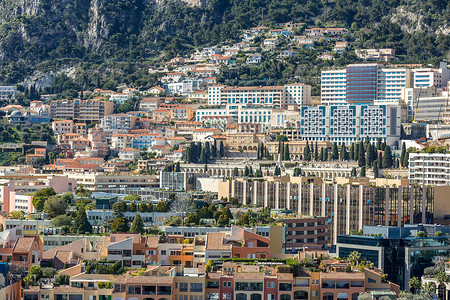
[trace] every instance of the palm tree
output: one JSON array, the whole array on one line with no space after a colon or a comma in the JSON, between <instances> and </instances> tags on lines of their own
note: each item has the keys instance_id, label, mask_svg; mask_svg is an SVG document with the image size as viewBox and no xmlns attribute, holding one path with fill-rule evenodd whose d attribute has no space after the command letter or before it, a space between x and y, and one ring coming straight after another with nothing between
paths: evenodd
<instances>
[{"instance_id":1,"label":"palm tree","mask_svg":"<svg viewBox=\"0 0 450 300\"><path fill-rule=\"evenodd\" d=\"M353 266L356 266L358 262L359 262L361 258L361 254L360 253L356 251L352 251L349 255L347 259Z\"/></svg>"},{"instance_id":2,"label":"palm tree","mask_svg":"<svg viewBox=\"0 0 450 300\"><path fill-rule=\"evenodd\" d=\"M418 292L416 291L419 290L421 286L421 281L416 277L412 277L409 282L409 287L410 289L414 294Z\"/></svg>"},{"instance_id":3,"label":"palm tree","mask_svg":"<svg viewBox=\"0 0 450 300\"><path fill-rule=\"evenodd\" d=\"M438 273L436 279L438 287L438 291L439 297L442 300L446 290L446 285L449 281L449 279L445 272L443 271L442 271Z\"/></svg>"}]
</instances>

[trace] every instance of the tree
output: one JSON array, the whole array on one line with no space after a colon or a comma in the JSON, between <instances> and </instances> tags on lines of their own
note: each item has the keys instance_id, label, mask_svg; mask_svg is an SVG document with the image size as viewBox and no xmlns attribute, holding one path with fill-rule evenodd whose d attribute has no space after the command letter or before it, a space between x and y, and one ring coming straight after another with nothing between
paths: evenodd
<instances>
[{"instance_id":1,"label":"tree","mask_svg":"<svg viewBox=\"0 0 450 300\"><path fill-rule=\"evenodd\" d=\"M364 146L363 142L361 141L358 148L359 148L358 159L358 166L361 167L365 165L366 163L365 157Z\"/></svg>"},{"instance_id":2,"label":"tree","mask_svg":"<svg viewBox=\"0 0 450 300\"><path fill-rule=\"evenodd\" d=\"M211 147L210 151L211 155L214 159L217 157L217 149L215 141L212 144L211 142Z\"/></svg>"},{"instance_id":3,"label":"tree","mask_svg":"<svg viewBox=\"0 0 450 300\"><path fill-rule=\"evenodd\" d=\"M8 218L12 219L16 219L23 220L25 217L25 213L22 211L12 211L8 214Z\"/></svg>"},{"instance_id":4,"label":"tree","mask_svg":"<svg viewBox=\"0 0 450 300\"><path fill-rule=\"evenodd\" d=\"M436 279L438 284L438 287L443 286L445 286L449 281L449 279L445 271L440 271L437 275Z\"/></svg>"},{"instance_id":5,"label":"tree","mask_svg":"<svg viewBox=\"0 0 450 300\"><path fill-rule=\"evenodd\" d=\"M32 203L36 211L37 211L41 212L44 208L45 201L50 197L56 195L56 193L53 188L45 188L35 193L33 198Z\"/></svg>"},{"instance_id":6,"label":"tree","mask_svg":"<svg viewBox=\"0 0 450 300\"><path fill-rule=\"evenodd\" d=\"M389 145L386 145L385 148L382 163L383 168L391 168L393 165L393 160L391 150Z\"/></svg>"},{"instance_id":7,"label":"tree","mask_svg":"<svg viewBox=\"0 0 450 300\"><path fill-rule=\"evenodd\" d=\"M191 224L198 225L200 220L199 216L198 215L194 213L190 213L187 217L186 216L185 223L190 225Z\"/></svg>"},{"instance_id":8,"label":"tree","mask_svg":"<svg viewBox=\"0 0 450 300\"><path fill-rule=\"evenodd\" d=\"M280 167L276 166L274 172L274 176L281 176L281 171Z\"/></svg>"},{"instance_id":9,"label":"tree","mask_svg":"<svg viewBox=\"0 0 450 300\"><path fill-rule=\"evenodd\" d=\"M224 227L222 226L227 226L229 222L229 219L227 215L225 214L221 214L219 217L218 221L218 225Z\"/></svg>"},{"instance_id":10,"label":"tree","mask_svg":"<svg viewBox=\"0 0 450 300\"><path fill-rule=\"evenodd\" d=\"M69 275L65 275L65 274L63 275L59 275L54 282L54 285L58 286L61 285L69 285L69 281L70 279Z\"/></svg>"},{"instance_id":11,"label":"tree","mask_svg":"<svg viewBox=\"0 0 450 300\"><path fill-rule=\"evenodd\" d=\"M345 144L343 143L341 146L340 156L340 160L343 161L347 161L349 159L349 155L346 148Z\"/></svg>"},{"instance_id":12,"label":"tree","mask_svg":"<svg viewBox=\"0 0 450 300\"><path fill-rule=\"evenodd\" d=\"M127 203L126 205L125 201L122 201L118 203L118 207L119 211L123 213L126 212L127 212L128 208Z\"/></svg>"},{"instance_id":13,"label":"tree","mask_svg":"<svg viewBox=\"0 0 450 300\"><path fill-rule=\"evenodd\" d=\"M366 166L362 166L361 168L360 177L366 177Z\"/></svg>"},{"instance_id":14,"label":"tree","mask_svg":"<svg viewBox=\"0 0 450 300\"><path fill-rule=\"evenodd\" d=\"M88 220L84 207L80 206L77 211L76 214L72 228L74 232L85 233L91 233L92 231L92 227Z\"/></svg>"},{"instance_id":15,"label":"tree","mask_svg":"<svg viewBox=\"0 0 450 300\"><path fill-rule=\"evenodd\" d=\"M404 165L404 159L407 152L406 151L406 146L404 141L402 144L402 148L400 158L401 165L402 167L406 167L408 166Z\"/></svg>"},{"instance_id":16,"label":"tree","mask_svg":"<svg viewBox=\"0 0 450 300\"><path fill-rule=\"evenodd\" d=\"M356 251L352 251L348 256L347 260L353 265L356 266L358 262L359 262L361 258L361 254L360 253Z\"/></svg>"},{"instance_id":17,"label":"tree","mask_svg":"<svg viewBox=\"0 0 450 300\"><path fill-rule=\"evenodd\" d=\"M130 228L130 232L133 233L144 233L144 224L142 219L139 213L137 213L134 217Z\"/></svg>"},{"instance_id":18,"label":"tree","mask_svg":"<svg viewBox=\"0 0 450 300\"><path fill-rule=\"evenodd\" d=\"M355 167L353 167L351 173L351 177L356 177L357 176L357 172Z\"/></svg>"},{"instance_id":19,"label":"tree","mask_svg":"<svg viewBox=\"0 0 450 300\"><path fill-rule=\"evenodd\" d=\"M235 177L239 176L239 172L237 167L235 167L233 171L233 177Z\"/></svg>"},{"instance_id":20,"label":"tree","mask_svg":"<svg viewBox=\"0 0 450 300\"><path fill-rule=\"evenodd\" d=\"M288 140L288 138L284 135L279 135L276 137L276 141L283 142L287 142Z\"/></svg>"},{"instance_id":21,"label":"tree","mask_svg":"<svg viewBox=\"0 0 450 300\"><path fill-rule=\"evenodd\" d=\"M113 222L111 226L111 231L114 232L128 232L129 230L128 224L124 218L116 218Z\"/></svg>"},{"instance_id":22,"label":"tree","mask_svg":"<svg viewBox=\"0 0 450 300\"><path fill-rule=\"evenodd\" d=\"M419 290L421 286L421 282L419 278L415 277L412 277L409 282L409 284L408 284L410 289L414 294Z\"/></svg>"},{"instance_id":23,"label":"tree","mask_svg":"<svg viewBox=\"0 0 450 300\"><path fill-rule=\"evenodd\" d=\"M70 226L72 222L72 218L70 216L64 215L60 215L58 216L57 216L51 220L51 224L56 227L69 226Z\"/></svg>"},{"instance_id":24,"label":"tree","mask_svg":"<svg viewBox=\"0 0 450 300\"><path fill-rule=\"evenodd\" d=\"M41 268L42 272L42 277L45 278L52 278L56 275L57 271L55 268L49 267L44 267L46 268Z\"/></svg>"},{"instance_id":25,"label":"tree","mask_svg":"<svg viewBox=\"0 0 450 300\"><path fill-rule=\"evenodd\" d=\"M315 147L314 156L314 160L317 161L319 160L319 157L318 144L316 140Z\"/></svg>"},{"instance_id":26,"label":"tree","mask_svg":"<svg viewBox=\"0 0 450 300\"><path fill-rule=\"evenodd\" d=\"M373 148L372 150L372 146L369 142L369 146L368 144L366 152L366 157L367 165L370 167L372 167L373 163L374 159L375 161L374 155Z\"/></svg>"},{"instance_id":27,"label":"tree","mask_svg":"<svg viewBox=\"0 0 450 300\"><path fill-rule=\"evenodd\" d=\"M379 171L378 164L378 160L375 160L373 164L373 170L374 178L379 178Z\"/></svg>"},{"instance_id":28,"label":"tree","mask_svg":"<svg viewBox=\"0 0 450 300\"><path fill-rule=\"evenodd\" d=\"M137 210L137 205L133 202L129 204L128 209L130 212L136 212Z\"/></svg>"},{"instance_id":29,"label":"tree","mask_svg":"<svg viewBox=\"0 0 450 300\"><path fill-rule=\"evenodd\" d=\"M74 198L73 193L69 192L66 192L61 195L62 200L69 204L72 203Z\"/></svg>"},{"instance_id":30,"label":"tree","mask_svg":"<svg viewBox=\"0 0 450 300\"><path fill-rule=\"evenodd\" d=\"M62 198L54 196L50 196L45 202L44 207L44 211L48 216L49 218L53 218L57 216L65 214L66 210L68 206L67 202L65 202Z\"/></svg>"},{"instance_id":31,"label":"tree","mask_svg":"<svg viewBox=\"0 0 450 300\"><path fill-rule=\"evenodd\" d=\"M224 157L224 146L223 141L220 141L219 147L219 151L220 157Z\"/></svg>"},{"instance_id":32,"label":"tree","mask_svg":"<svg viewBox=\"0 0 450 300\"><path fill-rule=\"evenodd\" d=\"M288 144L284 146L284 160L290 160L290 157L289 146Z\"/></svg>"},{"instance_id":33,"label":"tree","mask_svg":"<svg viewBox=\"0 0 450 300\"><path fill-rule=\"evenodd\" d=\"M307 141L306 145L303 152L303 160L308 161L312 160L311 159L311 151L309 146L309 142Z\"/></svg>"},{"instance_id":34,"label":"tree","mask_svg":"<svg viewBox=\"0 0 450 300\"><path fill-rule=\"evenodd\" d=\"M92 192L84 187L83 185L79 184L76 189L76 194L78 197L85 198L89 198L91 196Z\"/></svg>"},{"instance_id":35,"label":"tree","mask_svg":"<svg viewBox=\"0 0 450 300\"><path fill-rule=\"evenodd\" d=\"M169 206L166 202L162 201L159 201L156 206L156 210L159 212L168 212L169 210Z\"/></svg>"},{"instance_id":36,"label":"tree","mask_svg":"<svg viewBox=\"0 0 450 300\"><path fill-rule=\"evenodd\" d=\"M354 153L355 149L354 149L355 147L353 142L350 149L350 153L349 155L351 160L354 160Z\"/></svg>"},{"instance_id":37,"label":"tree","mask_svg":"<svg viewBox=\"0 0 450 300\"><path fill-rule=\"evenodd\" d=\"M146 203L144 202L143 202L139 204L139 211L142 212L146 212L148 211L148 207Z\"/></svg>"},{"instance_id":38,"label":"tree","mask_svg":"<svg viewBox=\"0 0 450 300\"><path fill-rule=\"evenodd\" d=\"M181 172L180 162L177 162L175 165L175 172Z\"/></svg>"},{"instance_id":39,"label":"tree","mask_svg":"<svg viewBox=\"0 0 450 300\"><path fill-rule=\"evenodd\" d=\"M246 227L250 225L250 221L249 216L248 214L244 214L240 216L237 222L238 227L239 226L243 226Z\"/></svg>"},{"instance_id":40,"label":"tree","mask_svg":"<svg viewBox=\"0 0 450 300\"><path fill-rule=\"evenodd\" d=\"M417 233L417 237L422 237L420 238L427 237L427 235L425 231L418 231Z\"/></svg>"},{"instance_id":41,"label":"tree","mask_svg":"<svg viewBox=\"0 0 450 300\"><path fill-rule=\"evenodd\" d=\"M339 158L338 150L337 145L337 144L335 141L332 146L332 160L338 160Z\"/></svg>"},{"instance_id":42,"label":"tree","mask_svg":"<svg viewBox=\"0 0 450 300\"><path fill-rule=\"evenodd\" d=\"M402 161L402 165L406 168L410 167L409 166L409 152L406 152Z\"/></svg>"}]
</instances>

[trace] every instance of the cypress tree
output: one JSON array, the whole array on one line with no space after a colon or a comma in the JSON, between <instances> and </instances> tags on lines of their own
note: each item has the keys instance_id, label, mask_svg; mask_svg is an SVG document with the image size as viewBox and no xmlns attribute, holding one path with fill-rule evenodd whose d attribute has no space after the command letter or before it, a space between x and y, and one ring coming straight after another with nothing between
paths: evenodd
<instances>
[{"instance_id":1,"label":"cypress tree","mask_svg":"<svg viewBox=\"0 0 450 300\"><path fill-rule=\"evenodd\" d=\"M205 148L205 152L207 160L209 160L211 156L211 151L210 144L207 140L203 146Z\"/></svg>"},{"instance_id":2,"label":"cypress tree","mask_svg":"<svg viewBox=\"0 0 450 300\"><path fill-rule=\"evenodd\" d=\"M289 145L285 145L284 148L284 160L290 160L290 158Z\"/></svg>"},{"instance_id":3,"label":"cypress tree","mask_svg":"<svg viewBox=\"0 0 450 300\"><path fill-rule=\"evenodd\" d=\"M310 161L311 154L309 146L309 143L308 140L304 149L303 156L303 160L308 161Z\"/></svg>"},{"instance_id":4,"label":"cypress tree","mask_svg":"<svg viewBox=\"0 0 450 300\"><path fill-rule=\"evenodd\" d=\"M360 177L366 177L366 167L364 166L362 166L361 169Z\"/></svg>"},{"instance_id":5,"label":"cypress tree","mask_svg":"<svg viewBox=\"0 0 450 300\"><path fill-rule=\"evenodd\" d=\"M373 168L374 178L378 178L379 177L378 172L379 174L378 161L379 160L375 160L373 164Z\"/></svg>"},{"instance_id":6,"label":"cypress tree","mask_svg":"<svg viewBox=\"0 0 450 300\"><path fill-rule=\"evenodd\" d=\"M358 143L356 143L354 150L355 150L354 153L354 160L357 161L359 160L359 148L360 144Z\"/></svg>"},{"instance_id":7,"label":"cypress tree","mask_svg":"<svg viewBox=\"0 0 450 300\"><path fill-rule=\"evenodd\" d=\"M361 167L365 165L366 163L364 149L364 145L362 141L361 141L359 145L358 162L358 166Z\"/></svg>"},{"instance_id":8,"label":"cypress tree","mask_svg":"<svg viewBox=\"0 0 450 300\"><path fill-rule=\"evenodd\" d=\"M378 160L377 158L378 162L378 168L381 169L382 167L382 156L381 151L378 156Z\"/></svg>"},{"instance_id":9,"label":"cypress tree","mask_svg":"<svg viewBox=\"0 0 450 300\"><path fill-rule=\"evenodd\" d=\"M357 175L357 172L355 167L353 167L351 172L351 176L354 177L358 176Z\"/></svg>"},{"instance_id":10,"label":"cypress tree","mask_svg":"<svg viewBox=\"0 0 450 300\"><path fill-rule=\"evenodd\" d=\"M355 151L354 147L355 149L354 144L353 142L350 149L350 159L353 160L354 160L354 152Z\"/></svg>"},{"instance_id":11,"label":"cypress tree","mask_svg":"<svg viewBox=\"0 0 450 300\"><path fill-rule=\"evenodd\" d=\"M377 150L381 150L381 146L382 142L381 143L381 138L378 138L377 142L376 147Z\"/></svg>"},{"instance_id":12,"label":"cypress tree","mask_svg":"<svg viewBox=\"0 0 450 300\"><path fill-rule=\"evenodd\" d=\"M224 157L224 146L223 141L220 141L219 150L220 157Z\"/></svg>"},{"instance_id":13,"label":"cypress tree","mask_svg":"<svg viewBox=\"0 0 450 300\"><path fill-rule=\"evenodd\" d=\"M260 160L261 159L260 152L261 150L260 143L257 147L257 160Z\"/></svg>"},{"instance_id":14,"label":"cypress tree","mask_svg":"<svg viewBox=\"0 0 450 300\"><path fill-rule=\"evenodd\" d=\"M370 143L367 148L367 155L366 153L367 159L367 165L370 167L372 167L372 164L374 160L372 146Z\"/></svg>"},{"instance_id":15,"label":"cypress tree","mask_svg":"<svg viewBox=\"0 0 450 300\"><path fill-rule=\"evenodd\" d=\"M324 153L324 161L328 161L329 159L329 149L327 148L325 148Z\"/></svg>"},{"instance_id":16,"label":"cypress tree","mask_svg":"<svg viewBox=\"0 0 450 300\"><path fill-rule=\"evenodd\" d=\"M332 160L338 160L339 158L338 150L337 145L337 144L335 141L332 146Z\"/></svg>"},{"instance_id":17,"label":"cypress tree","mask_svg":"<svg viewBox=\"0 0 450 300\"><path fill-rule=\"evenodd\" d=\"M317 140L315 144L314 159L316 161L318 161L319 157L319 154Z\"/></svg>"},{"instance_id":18,"label":"cypress tree","mask_svg":"<svg viewBox=\"0 0 450 300\"><path fill-rule=\"evenodd\" d=\"M402 147L400 159L401 165L402 167L406 167L406 165L404 165L404 158L406 154L406 146L404 141L402 144Z\"/></svg>"},{"instance_id":19,"label":"cypress tree","mask_svg":"<svg viewBox=\"0 0 450 300\"><path fill-rule=\"evenodd\" d=\"M177 162L175 166L175 172L181 172L180 162Z\"/></svg>"},{"instance_id":20,"label":"cypress tree","mask_svg":"<svg viewBox=\"0 0 450 300\"><path fill-rule=\"evenodd\" d=\"M142 219L139 213L138 213L135 215L130 228L130 233L144 233L144 224Z\"/></svg>"},{"instance_id":21,"label":"cypress tree","mask_svg":"<svg viewBox=\"0 0 450 300\"><path fill-rule=\"evenodd\" d=\"M211 145L211 155L214 159L215 158L217 157L217 151L216 142L214 141Z\"/></svg>"},{"instance_id":22,"label":"cypress tree","mask_svg":"<svg viewBox=\"0 0 450 300\"><path fill-rule=\"evenodd\" d=\"M347 158L348 154L347 153L345 144L344 143L341 145L340 156L340 160L343 161L348 160L348 156Z\"/></svg>"},{"instance_id":23,"label":"cypress tree","mask_svg":"<svg viewBox=\"0 0 450 300\"><path fill-rule=\"evenodd\" d=\"M325 161L324 156L324 148L321 148L320 157L320 161Z\"/></svg>"},{"instance_id":24,"label":"cypress tree","mask_svg":"<svg viewBox=\"0 0 450 300\"><path fill-rule=\"evenodd\" d=\"M383 168L391 168L393 165L393 160L391 150L389 145L386 145L385 147L382 164Z\"/></svg>"},{"instance_id":25,"label":"cypress tree","mask_svg":"<svg viewBox=\"0 0 450 300\"><path fill-rule=\"evenodd\" d=\"M245 167L244 174L245 177L249 176L249 169L246 165Z\"/></svg>"},{"instance_id":26,"label":"cypress tree","mask_svg":"<svg viewBox=\"0 0 450 300\"><path fill-rule=\"evenodd\" d=\"M409 166L409 152L406 152L404 156L403 160L402 164L403 162L404 167L408 168Z\"/></svg>"}]
</instances>

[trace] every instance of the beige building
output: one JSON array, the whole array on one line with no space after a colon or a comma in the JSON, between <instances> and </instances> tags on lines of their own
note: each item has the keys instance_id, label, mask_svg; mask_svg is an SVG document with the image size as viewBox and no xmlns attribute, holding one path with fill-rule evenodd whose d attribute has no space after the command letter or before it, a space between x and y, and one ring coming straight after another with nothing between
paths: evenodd
<instances>
[{"instance_id":1,"label":"beige building","mask_svg":"<svg viewBox=\"0 0 450 300\"><path fill-rule=\"evenodd\" d=\"M50 117L53 119L69 119L81 121L97 121L104 117L113 113L114 107L114 103L109 101L93 100L84 100L77 99L73 100L57 100L51 101L50 106Z\"/></svg>"}]
</instances>

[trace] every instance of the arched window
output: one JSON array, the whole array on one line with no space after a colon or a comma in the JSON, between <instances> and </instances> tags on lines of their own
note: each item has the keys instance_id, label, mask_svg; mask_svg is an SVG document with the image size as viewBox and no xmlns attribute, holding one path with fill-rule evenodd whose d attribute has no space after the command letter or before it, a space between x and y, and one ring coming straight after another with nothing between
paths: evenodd
<instances>
[{"instance_id":1,"label":"arched window","mask_svg":"<svg viewBox=\"0 0 450 300\"><path fill-rule=\"evenodd\" d=\"M294 293L294 299L308 299L309 297L308 292L304 291L297 291L295 292Z\"/></svg>"},{"instance_id":2,"label":"arched window","mask_svg":"<svg viewBox=\"0 0 450 300\"><path fill-rule=\"evenodd\" d=\"M323 296L323 300L334 300L334 297L332 293L324 293Z\"/></svg>"},{"instance_id":3,"label":"arched window","mask_svg":"<svg viewBox=\"0 0 450 300\"><path fill-rule=\"evenodd\" d=\"M280 300L291 300L291 295L289 294L283 294L280 296Z\"/></svg>"},{"instance_id":4,"label":"arched window","mask_svg":"<svg viewBox=\"0 0 450 300\"><path fill-rule=\"evenodd\" d=\"M247 295L244 293L240 293L236 294L236 300L247 300Z\"/></svg>"},{"instance_id":5,"label":"arched window","mask_svg":"<svg viewBox=\"0 0 450 300\"><path fill-rule=\"evenodd\" d=\"M255 293L251 295L251 299L249 300L262 300L262 298L261 294L257 294Z\"/></svg>"}]
</instances>

